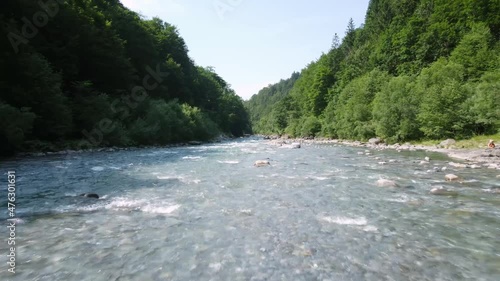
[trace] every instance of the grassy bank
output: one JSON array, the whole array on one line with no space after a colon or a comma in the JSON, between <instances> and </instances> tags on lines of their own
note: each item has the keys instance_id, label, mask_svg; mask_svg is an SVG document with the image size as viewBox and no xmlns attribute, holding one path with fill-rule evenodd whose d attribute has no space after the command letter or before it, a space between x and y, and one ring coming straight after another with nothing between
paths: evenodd
<instances>
[{"instance_id":1,"label":"grassy bank","mask_svg":"<svg viewBox=\"0 0 500 281\"><path fill-rule=\"evenodd\" d=\"M457 140L456 145L455 143L454 147L459 148L472 149L483 148L487 148L488 140L492 139L498 144L496 145L500 145L500 133L493 135L486 135L476 136L469 139ZM434 146L439 144L442 140L424 140L426 141L413 142L411 143L417 145Z\"/></svg>"}]
</instances>

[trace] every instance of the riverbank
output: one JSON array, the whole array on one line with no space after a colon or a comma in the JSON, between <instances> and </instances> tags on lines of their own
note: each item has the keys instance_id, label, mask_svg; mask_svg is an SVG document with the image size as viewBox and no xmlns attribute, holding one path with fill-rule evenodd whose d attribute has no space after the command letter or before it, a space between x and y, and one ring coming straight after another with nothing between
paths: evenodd
<instances>
[{"instance_id":1,"label":"riverbank","mask_svg":"<svg viewBox=\"0 0 500 281\"><path fill-rule=\"evenodd\" d=\"M141 149L164 148L171 148L187 146L193 146L214 143L218 143L236 138L225 135L221 135L213 140L205 141L189 141L169 144L161 145L126 146L113 146L109 147L97 146L85 148L82 148L75 144L80 143L80 142L67 143L63 144L53 144L44 148L35 148L31 150L14 153L9 156L1 156L0 158L21 157L26 157L33 156L37 157L51 155L64 155L80 153L97 152L131 151Z\"/></svg>"},{"instance_id":2,"label":"riverbank","mask_svg":"<svg viewBox=\"0 0 500 281\"><path fill-rule=\"evenodd\" d=\"M278 138L269 139L270 144L280 146L284 144L299 143L306 145L331 144L338 145L343 145L355 147L362 147L367 149L380 150L392 149L398 151L425 151L442 153L463 163L449 163L452 165L465 168L473 168L482 167L500 170L500 148L491 149L487 148L482 149L460 148L451 148L441 147L438 145L433 146L423 145L415 145L410 143L389 145L378 141L367 142L343 140L331 139L300 139Z\"/></svg>"}]
</instances>

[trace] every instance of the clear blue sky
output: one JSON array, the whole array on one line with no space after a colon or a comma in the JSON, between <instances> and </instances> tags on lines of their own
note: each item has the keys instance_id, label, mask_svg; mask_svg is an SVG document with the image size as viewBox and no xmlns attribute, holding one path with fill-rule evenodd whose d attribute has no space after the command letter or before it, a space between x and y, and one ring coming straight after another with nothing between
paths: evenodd
<instances>
[{"instance_id":1,"label":"clear blue sky","mask_svg":"<svg viewBox=\"0 0 500 281\"><path fill-rule=\"evenodd\" d=\"M337 0L180 0L121 0L124 5L148 18L156 16L169 23L177 26L189 49L189 55L199 66L213 66L216 72L230 84L237 94L247 99L264 87L289 77L293 71L299 71L330 48L333 36L336 32L342 38L346 29L349 18L353 17L356 27L363 23L369 0L342 1Z\"/></svg>"}]
</instances>

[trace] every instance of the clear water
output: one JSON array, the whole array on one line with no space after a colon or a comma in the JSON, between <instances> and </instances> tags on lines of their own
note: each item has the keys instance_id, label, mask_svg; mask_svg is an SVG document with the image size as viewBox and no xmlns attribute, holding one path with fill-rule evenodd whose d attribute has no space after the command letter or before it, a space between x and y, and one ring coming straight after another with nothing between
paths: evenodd
<instances>
[{"instance_id":1,"label":"clear water","mask_svg":"<svg viewBox=\"0 0 500 281\"><path fill-rule=\"evenodd\" d=\"M366 149L330 145L306 146L301 149L282 149L254 138L221 144L163 149L140 149L131 151L99 152L14 159L0 163L0 170L6 182L7 170L15 169L17 176L17 216L25 221L16 228L17 263L15 276L9 273L6 258L8 233L4 227L0 233L5 237L0 244L0 280L309 280L500 280L500 194L486 192L498 187L497 171L486 169L464 169L449 167L446 156L422 152L372 151L372 155L357 155ZM435 185L453 188L461 194L456 197L441 197L428 194ZM395 180L400 188L377 187L375 183L380 177ZM2 188L1 218L7 226L6 188ZM455 173L464 179L464 183L445 183L445 173ZM76 196L85 192L97 192L102 198L98 200ZM253 167L255 160L270 159L271 167ZM432 157L429 165L418 164L426 156ZM449 168L444 172L433 172L435 166Z\"/></svg>"}]
</instances>

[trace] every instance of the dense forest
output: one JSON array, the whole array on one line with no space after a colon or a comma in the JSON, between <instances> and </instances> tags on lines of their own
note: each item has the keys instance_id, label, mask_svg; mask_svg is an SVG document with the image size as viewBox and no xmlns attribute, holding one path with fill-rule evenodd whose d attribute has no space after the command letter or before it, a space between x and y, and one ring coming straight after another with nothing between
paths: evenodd
<instances>
[{"instance_id":1,"label":"dense forest","mask_svg":"<svg viewBox=\"0 0 500 281\"><path fill-rule=\"evenodd\" d=\"M188 55L188 50L176 27L157 18L146 19L126 8L117 0L5 0L0 3L0 20L3 30L3 38L0 42L0 119L2 123L0 130L0 154L9 154L19 151L46 150L103 146L158 145L194 140L208 140L221 134L240 136L251 131L249 118L241 100L224 80L210 67L197 66Z\"/></svg>"},{"instance_id":2,"label":"dense forest","mask_svg":"<svg viewBox=\"0 0 500 281\"><path fill-rule=\"evenodd\" d=\"M255 131L260 132L282 132L285 126L286 128L286 120L287 116L286 105L290 98L289 93L295 83L300 75L298 72L294 72L291 77L285 80L282 79L279 83L263 88L258 94L253 96L250 100L245 102L245 107L247 108L250 115L250 120L253 125Z\"/></svg>"},{"instance_id":3,"label":"dense forest","mask_svg":"<svg viewBox=\"0 0 500 281\"><path fill-rule=\"evenodd\" d=\"M264 89L246 104L251 116L252 125L256 133L271 134L286 134L297 137L322 137L364 140L377 136L388 142L398 142L424 139L463 138L475 135L500 133L500 0L371 0L365 18L365 24L357 28L351 19L342 40L335 34L330 50L301 71L300 75L293 84L282 82ZM286 88L287 95L272 100L267 97L276 88Z\"/></svg>"}]
</instances>

